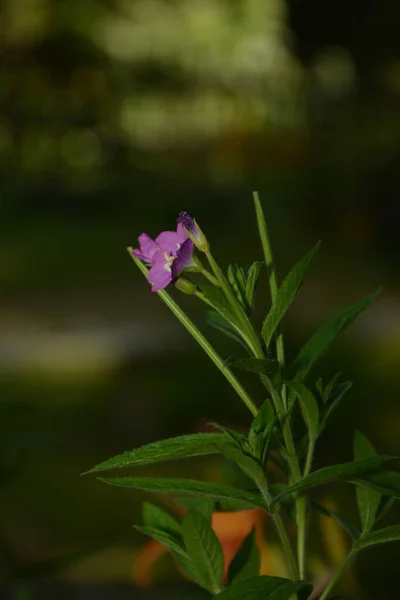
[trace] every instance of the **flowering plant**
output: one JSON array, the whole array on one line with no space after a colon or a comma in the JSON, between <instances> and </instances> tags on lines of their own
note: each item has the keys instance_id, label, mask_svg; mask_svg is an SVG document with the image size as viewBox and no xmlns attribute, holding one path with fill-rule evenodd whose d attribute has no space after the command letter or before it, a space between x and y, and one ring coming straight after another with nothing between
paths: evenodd
<instances>
[{"instance_id":1,"label":"flowering plant","mask_svg":"<svg viewBox=\"0 0 400 600\"><path fill-rule=\"evenodd\" d=\"M400 474L382 466L393 457L378 454L369 440L358 431L354 436L354 461L312 470L315 446L329 419L351 386L351 382L340 382L337 374L328 382L308 377L311 370L333 341L373 300L377 292L366 297L327 321L301 349L290 365L286 363L283 338L280 328L282 320L299 291L307 270L317 254L319 243L295 265L280 286L276 277L267 226L259 199L255 192L254 201L264 262L255 262L247 269L231 264L226 275L212 255L209 242L197 223L186 212L179 215L176 231L164 231L154 240L144 233L139 238L139 249L128 249L135 263L160 297L204 350L250 411L252 419L247 435L217 424L216 432L185 435L152 443L105 461L91 469L91 473L210 454L220 454L237 465L246 476L242 487L189 479L138 477L99 478L106 483L127 488L172 494L179 497L186 511L180 521L158 506L146 502L143 513L144 525L136 529L162 543L170 551L179 565L196 583L220 600L305 599L316 595L307 572L307 521L311 510L320 511L340 524L351 538L351 549L320 595L321 600L329 598L339 578L358 553L369 547L400 539L400 525L376 528L377 523L400 496ZM249 532L227 568L221 543L212 527L212 515L217 511L238 511L260 509L269 514L275 525L287 564L289 578L260 575L260 556L255 528ZM169 285L198 298L212 309L207 316L209 323L245 348L247 355L223 359L165 289ZM355 486L359 517L357 525L350 523L337 513L313 500L313 488L337 481L345 481ZM259 329L255 324L253 310L256 285L266 269L272 305ZM267 396L265 402L257 404L236 376L235 370L249 370L259 378ZM303 420L303 435L294 436L293 422L298 408ZM193 282L192 271L207 279L207 285ZM208 263L207 269L202 265L199 255Z\"/></svg>"}]
</instances>

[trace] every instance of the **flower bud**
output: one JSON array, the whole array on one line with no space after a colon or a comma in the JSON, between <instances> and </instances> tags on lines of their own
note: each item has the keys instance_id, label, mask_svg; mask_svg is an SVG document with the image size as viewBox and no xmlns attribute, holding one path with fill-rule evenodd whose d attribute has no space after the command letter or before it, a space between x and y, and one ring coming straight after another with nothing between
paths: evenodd
<instances>
[{"instance_id":1,"label":"flower bud","mask_svg":"<svg viewBox=\"0 0 400 600\"><path fill-rule=\"evenodd\" d=\"M188 236L193 242L195 246L199 251L203 252L207 252L209 249L209 243L203 232L199 226L193 218L186 212L181 212L178 217L178 223L181 223L183 227Z\"/></svg>"},{"instance_id":2,"label":"flower bud","mask_svg":"<svg viewBox=\"0 0 400 600\"><path fill-rule=\"evenodd\" d=\"M180 276L175 283L175 287L179 289L182 292L188 295L195 295L196 293L196 288L197 288L196 284L187 279L181 277Z\"/></svg>"}]
</instances>

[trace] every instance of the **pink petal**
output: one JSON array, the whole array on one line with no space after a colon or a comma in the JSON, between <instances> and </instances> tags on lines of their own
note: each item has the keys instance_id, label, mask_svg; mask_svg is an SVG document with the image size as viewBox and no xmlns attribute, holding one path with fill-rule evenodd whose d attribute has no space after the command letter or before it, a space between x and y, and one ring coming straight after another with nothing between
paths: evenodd
<instances>
[{"instance_id":1,"label":"pink petal","mask_svg":"<svg viewBox=\"0 0 400 600\"><path fill-rule=\"evenodd\" d=\"M166 269L166 266L168 266L168 262L165 256L166 253L163 251L158 251L153 258L153 264L152 268L148 271L148 280L152 285L152 291L157 291L166 287L170 284L173 278L171 271L171 269Z\"/></svg>"},{"instance_id":2,"label":"pink petal","mask_svg":"<svg viewBox=\"0 0 400 600\"><path fill-rule=\"evenodd\" d=\"M176 232L168 231L164 231L159 234L156 239L156 242L160 248L166 251L174 253L176 252L179 246L179 242L178 237Z\"/></svg>"},{"instance_id":3,"label":"pink petal","mask_svg":"<svg viewBox=\"0 0 400 600\"><path fill-rule=\"evenodd\" d=\"M176 258L172 264L172 271L174 280L179 274L182 270L194 264L193 257L193 253L194 245L192 241L188 238L181 246L177 253Z\"/></svg>"},{"instance_id":4,"label":"pink petal","mask_svg":"<svg viewBox=\"0 0 400 600\"><path fill-rule=\"evenodd\" d=\"M142 233L138 239L140 247L140 250L146 258L146 262L151 262L153 256L159 249L157 244L147 233Z\"/></svg>"},{"instance_id":5,"label":"pink petal","mask_svg":"<svg viewBox=\"0 0 400 600\"><path fill-rule=\"evenodd\" d=\"M183 244L188 238L188 236L183 227L182 223L178 223L176 232L178 243Z\"/></svg>"}]
</instances>

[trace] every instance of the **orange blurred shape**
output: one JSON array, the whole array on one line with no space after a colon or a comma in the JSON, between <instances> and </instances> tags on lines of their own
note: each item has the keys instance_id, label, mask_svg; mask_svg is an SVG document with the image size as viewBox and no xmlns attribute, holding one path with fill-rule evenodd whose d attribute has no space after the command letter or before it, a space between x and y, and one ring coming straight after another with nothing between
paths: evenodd
<instances>
[{"instance_id":1,"label":"orange blurred shape","mask_svg":"<svg viewBox=\"0 0 400 600\"><path fill-rule=\"evenodd\" d=\"M212 516L212 527L220 541L224 554L225 559L224 566L224 579L227 576L229 565L243 541L245 537L249 534L253 527L255 527L257 543L259 548L265 545L263 526L266 514L262 509L255 509L235 512L215 512ZM134 582L138 587L145 588L150 587L152 583L151 571L153 566L159 558L167 552L167 549L160 543L155 540L149 540L144 546L138 555L134 563L132 573ZM265 559L265 550L262 554L263 563Z\"/></svg>"}]
</instances>

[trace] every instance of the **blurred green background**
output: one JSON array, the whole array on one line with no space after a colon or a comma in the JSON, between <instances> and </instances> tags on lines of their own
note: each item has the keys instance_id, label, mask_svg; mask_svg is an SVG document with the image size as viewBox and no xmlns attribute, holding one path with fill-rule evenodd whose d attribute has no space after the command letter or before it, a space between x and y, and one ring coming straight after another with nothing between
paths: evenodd
<instances>
[{"instance_id":1,"label":"blurred green background","mask_svg":"<svg viewBox=\"0 0 400 600\"><path fill-rule=\"evenodd\" d=\"M175 573L172 563L163 558L155 569L155 588L144 593L134 590L131 567L144 539L131 528L140 521L142 495L106 486L80 473L106 458L158 438L204 429L210 420L244 428L250 418L226 383L145 283L124 250L143 230L152 235L174 226L176 214L183 209L196 216L223 265L230 261L245 265L261 257L250 192L259 189L268 218L280 276L320 238L323 242L321 255L285 324L290 357L325 317L383 284L383 292L370 310L344 335L320 366L326 377L339 370L357 383L320 444L318 464L350 459L353 427L361 428L383 453L400 454L400 414L398 401L400 344L399 264L400 172L400 4L392 1L206 0L3 0L0 9L0 324L0 457L1 492L0 541L5 598L189 598L193 591ZM367 599L394 597L398 579L399 546L391 546L360 556L356 572ZM198 461L143 472L211 477L219 470L215 462ZM349 514L355 515L353 491L345 486L335 501ZM202 323L202 308L191 298L177 297L198 325ZM262 282L257 307L261 318L268 305L266 281ZM204 325L204 329L223 354L232 353L229 346ZM400 516L396 509L386 519L388 524Z\"/></svg>"}]
</instances>

